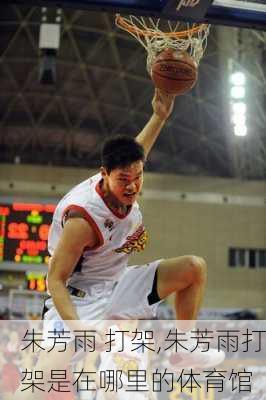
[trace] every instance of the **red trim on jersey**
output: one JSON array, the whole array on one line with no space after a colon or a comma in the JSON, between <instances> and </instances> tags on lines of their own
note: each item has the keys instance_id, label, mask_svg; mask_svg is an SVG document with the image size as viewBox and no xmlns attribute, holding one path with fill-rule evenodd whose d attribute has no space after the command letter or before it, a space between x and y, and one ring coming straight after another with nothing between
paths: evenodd
<instances>
[{"instance_id":1,"label":"red trim on jersey","mask_svg":"<svg viewBox=\"0 0 266 400\"><path fill-rule=\"evenodd\" d=\"M64 218L67 212L71 211L69 210L74 210L81 214L84 219L90 224L94 231L97 236L98 240L99 240L99 244L98 244L92 248L90 248L86 247L86 249L94 250L98 248L104 244L104 239L102 234L98 226L94 220L88 212L82 207L75 205L70 205L64 210L62 218L62 225L63 227Z\"/></svg>"},{"instance_id":2,"label":"red trim on jersey","mask_svg":"<svg viewBox=\"0 0 266 400\"><path fill-rule=\"evenodd\" d=\"M120 214L119 212L112 209L111 209L106 201L104 196L104 192L102 190L100 184L101 180L100 180L95 187L96 192L98 193L103 201L107 207L111 212L113 214L118 218L121 219L123 219L128 216L132 209L132 206L129 207L127 214Z\"/></svg>"}]
</instances>

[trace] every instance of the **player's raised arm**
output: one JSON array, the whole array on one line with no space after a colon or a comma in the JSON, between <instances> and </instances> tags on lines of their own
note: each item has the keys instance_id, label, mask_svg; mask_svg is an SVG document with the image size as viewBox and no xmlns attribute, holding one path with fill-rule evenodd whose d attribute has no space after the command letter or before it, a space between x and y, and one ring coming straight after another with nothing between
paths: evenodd
<instances>
[{"instance_id":1,"label":"player's raised arm","mask_svg":"<svg viewBox=\"0 0 266 400\"><path fill-rule=\"evenodd\" d=\"M136 138L136 141L143 146L145 153L146 159L150 151L166 121L172 112L174 103L175 96L161 91L155 88L155 94L152 101L153 115L143 129Z\"/></svg>"}]
</instances>

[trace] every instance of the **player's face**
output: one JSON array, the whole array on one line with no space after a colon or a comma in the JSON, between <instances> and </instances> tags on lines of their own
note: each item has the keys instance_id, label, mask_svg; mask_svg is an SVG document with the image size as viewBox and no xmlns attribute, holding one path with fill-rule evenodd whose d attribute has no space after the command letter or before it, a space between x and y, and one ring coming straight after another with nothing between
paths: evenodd
<instances>
[{"instance_id":1,"label":"player's face","mask_svg":"<svg viewBox=\"0 0 266 400\"><path fill-rule=\"evenodd\" d=\"M110 191L115 197L118 201L124 205L132 205L136 201L137 197L141 190L143 182L143 161L137 161L124 168L117 168L113 170L108 174L105 175L106 182Z\"/></svg>"}]
</instances>

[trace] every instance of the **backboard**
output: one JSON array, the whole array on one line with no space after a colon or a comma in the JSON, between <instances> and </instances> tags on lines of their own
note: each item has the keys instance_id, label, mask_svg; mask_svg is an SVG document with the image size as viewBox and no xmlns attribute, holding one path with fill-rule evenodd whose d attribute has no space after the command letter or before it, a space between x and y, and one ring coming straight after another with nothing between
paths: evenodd
<instances>
[{"instance_id":1,"label":"backboard","mask_svg":"<svg viewBox=\"0 0 266 400\"><path fill-rule=\"evenodd\" d=\"M237 26L258 29L266 30L266 0L8 0L11 2L30 4L34 4L43 6L68 7L79 9L96 9L104 11L115 12L130 14L148 15L162 17L169 19L180 19L198 22L207 22L214 24Z\"/></svg>"},{"instance_id":2,"label":"backboard","mask_svg":"<svg viewBox=\"0 0 266 400\"><path fill-rule=\"evenodd\" d=\"M206 18L212 23L246 27L249 28L262 29L266 31L266 0L214 0L212 4L207 11Z\"/></svg>"}]
</instances>

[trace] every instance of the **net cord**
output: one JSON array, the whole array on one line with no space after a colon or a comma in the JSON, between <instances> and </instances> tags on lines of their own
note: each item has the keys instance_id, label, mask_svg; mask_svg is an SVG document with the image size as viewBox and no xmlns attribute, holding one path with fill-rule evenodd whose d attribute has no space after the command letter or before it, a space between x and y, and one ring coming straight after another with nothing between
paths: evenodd
<instances>
[{"instance_id":1,"label":"net cord","mask_svg":"<svg viewBox=\"0 0 266 400\"><path fill-rule=\"evenodd\" d=\"M186 23L187 30L182 29L180 22L167 21L168 32L162 31L160 28L161 20L159 19L147 18L131 15L127 17L123 17L118 14L116 17L116 25L120 28L126 31L139 41L146 50L148 54L147 59L147 68L149 73L154 60L160 52L167 48L172 48L181 51L186 51L194 60L198 66L207 46L207 39L211 25L201 24L199 25Z\"/></svg>"}]
</instances>

